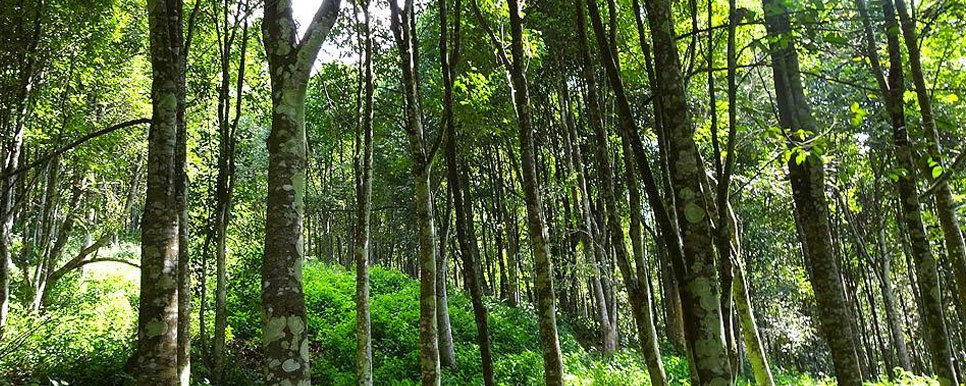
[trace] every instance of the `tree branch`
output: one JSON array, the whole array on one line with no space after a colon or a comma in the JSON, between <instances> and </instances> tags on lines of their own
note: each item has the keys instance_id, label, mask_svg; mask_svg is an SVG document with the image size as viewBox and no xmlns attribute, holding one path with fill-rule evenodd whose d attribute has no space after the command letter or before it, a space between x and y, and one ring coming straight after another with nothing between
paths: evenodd
<instances>
[{"instance_id":1,"label":"tree branch","mask_svg":"<svg viewBox=\"0 0 966 386\"><path fill-rule=\"evenodd\" d=\"M335 23L340 9L341 0L325 0L320 6L299 43L297 50L297 56L296 63L299 69L308 73L312 64L315 60L323 42Z\"/></svg>"},{"instance_id":2,"label":"tree branch","mask_svg":"<svg viewBox=\"0 0 966 386\"><path fill-rule=\"evenodd\" d=\"M36 159L26 165L0 176L0 178L4 178L21 174L31 169L47 162L55 156L62 154L73 149L94 138L122 129L141 124L148 124L152 120L148 118L139 118L102 129L88 134L70 143Z\"/></svg>"}]
</instances>

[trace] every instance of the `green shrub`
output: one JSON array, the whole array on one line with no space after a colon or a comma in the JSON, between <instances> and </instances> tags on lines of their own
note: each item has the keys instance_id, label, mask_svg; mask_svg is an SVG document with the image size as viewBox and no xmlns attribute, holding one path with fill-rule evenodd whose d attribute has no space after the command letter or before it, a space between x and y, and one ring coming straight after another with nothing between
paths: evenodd
<instances>
[{"instance_id":1,"label":"green shrub","mask_svg":"<svg viewBox=\"0 0 966 386\"><path fill-rule=\"evenodd\" d=\"M51 385L52 381L74 385L120 385L128 378L122 369L133 352L136 337L138 286L123 275L106 271L90 271L81 286L76 279L66 278L59 283L58 295L53 295L43 314L31 313L18 302L13 302L3 344L0 345L0 384Z\"/></svg>"}]
</instances>

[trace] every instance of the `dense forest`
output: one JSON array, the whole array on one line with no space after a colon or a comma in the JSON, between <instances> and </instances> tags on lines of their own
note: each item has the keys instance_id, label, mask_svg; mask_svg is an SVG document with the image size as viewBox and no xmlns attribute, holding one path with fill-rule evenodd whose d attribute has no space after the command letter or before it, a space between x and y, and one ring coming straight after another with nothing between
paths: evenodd
<instances>
[{"instance_id":1,"label":"dense forest","mask_svg":"<svg viewBox=\"0 0 966 386\"><path fill-rule=\"evenodd\" d=\"M966 383L966 146L966 1L953 0L0 0L0 385L279 385L845 385L961 385Z\"/></svg>"}]
</instances>

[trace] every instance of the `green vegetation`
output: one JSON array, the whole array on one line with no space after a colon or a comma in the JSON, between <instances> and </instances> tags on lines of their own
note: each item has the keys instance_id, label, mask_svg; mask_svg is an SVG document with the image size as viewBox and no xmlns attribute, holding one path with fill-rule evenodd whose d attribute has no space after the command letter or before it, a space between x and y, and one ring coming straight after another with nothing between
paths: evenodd
<instances>
[{"instance_id":1,"label":"green vegetation","mask_svg":"<svg viewBox=\"0 0 966 386\"><path fill-rule=\"evenodd\" d=\"M31 317L20 308L13 308L9 333L17 337L15 346L4 346L0 368L16 370L4 373L8 385L126 385L134 381L128 361L135 334L137 297L136 270L122 264L108 263L87 270L82 282L65 283L64 293L55 294L59 308L72 311ZM319 384L341 386L354 384L354 275L343 267L311 264L304 269L311 347L313 355L312 379ZM374 378L377 385L418 385L418 282L397 271L375 268L371 272L374 364ZM525 307L512 308L488 299L497 378L500 385L542 385L542 366L532 310ZM636 350L624 350L608 358L584 349L564 324L561 333L561 345L564 353L567 385L580 386L648 385L649 379ZM233 356L227 369L226 385L249 386L260 385L258 349L261 327L256 304L235 299L231 303L229 334ZM459 368L444 372L443 385L481 384L478 347L474 343L475 328L469 299L463 291L455 291L449 298ZM670 385L689 385L687 361L678 356L665 356L664 363ZM833 381L819 376L778 371L776 385L833 385ZM935 381L903 372L892 382L885 381L868 384L877 386L934 385ZM205 384L207 370L202 363L194 369L198 384ZM132 253L132 244L125 245L108 253ZM740 378L739 385L751 385L746 378Z\"/></svg>"},{"instance_id":2,"label":"green vegetation","mask_svg":"<svg viewBox=\"0 0 966 386\"><path fill-rule=\"evenodd\" d=\"M0 0L0 386L315 386L814 385L963 385L966 379L966 41L966 0Z\"/></svg>"}]
</instances>

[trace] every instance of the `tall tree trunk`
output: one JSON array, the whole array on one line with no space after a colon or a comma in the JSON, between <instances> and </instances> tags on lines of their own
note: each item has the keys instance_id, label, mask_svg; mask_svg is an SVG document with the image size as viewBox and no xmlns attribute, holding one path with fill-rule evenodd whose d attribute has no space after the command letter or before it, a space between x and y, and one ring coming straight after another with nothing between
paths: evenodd
<instances>
[{"instance_id":1,"label":"tall tree trunk","mask_svg":"<svg viewBox=\"0 0 966 386\"><path fill-rule=\"evenodd\" d=\"M369 386L373 385L372 360L372 339L369 294L369 272L372 178L373 148L373 99L374 95L373 76L373 44L370 20L369 1L364 1L360 4L363 15L363 37L364 41L363 88L363 98L361 116L361 133L357 132L358 153L355 162L357 178L356 187L356 224L354 242L354 251L356 270L356 337L357 341L356 362L356 385L361 386Z\"/></svg>"},{"instance_id":2,"label":"tall tree trunk","mask_svg":"<svg viewBox=\"0 0 966 386\"><path fill-rule=\"evenodd\" d=\"M887 247L886 234L886 228L884 222L885 216L880 214L881 220L877 234L876 242L879 265L877 275L882 296L892 344L900 366L907 371L912 371L911 363L896 305L895 292L892 284L891 271L892 259ZM889 87L884 77L878 56L874 32L865 0L856 0L856 5L862 20L865 43L864 48L865 52L878 85L886 103L892 104L891 95L888 91ZM883 213L881 201L877 196L875 204L878 213ZM892 7L887 0L883 4L883 11L889 11ZM878 176L875 181L875 194L878 195ZM888 39L897 39L894 34ZM870 161L874 161L870 153Z\"/></svg>"},{"instance_id":3,"label":"tall tree trunk","mask_svg":"<svg viewBox=\"0 0 966 386\"><path fill-rule=\"evenodd\" d=\"M686 336L695 372L691 375L697 384L731 383L732 371L725 343L720 304L720 291L715 264L714 246L709 215L703 203L711 192L703 191L702 181L705 177L693 136L694 132L687 103L675 40L670 2L662 0L647 0L645 4L655 50L656 81L663 128L666 132L666 151L672 188L674 212L677 216L682 248L679 262L672 259L680 288L684 314ZM648 172L642 171L646 180Z\"/></svg>"},{"instance_id":4,"label":"tall tree trunk","mask_svg":"<svg viewBox=\"0 0 966 386\"><path fill-rule=\"evenodd\" d=\"M145 207L142 223L141 289L138 330L138 385L176 386L180 384L179 363L179 218L176 186L181 175L177 168L179 120L179 106L184 95L185 73L182 49L184 44L181 0L153 0L148 4L150 33L150 48L153 73L152 94L153 116L148 142L149 155Z\"/></svg>"},{"instance_id":5,"label":"tall tree trunk","mask_svg":"<svg viewBox=\"0 0 966 386\"><path fill-rule=\"evenodd\" d=\"M418 62L413 0L407 0L403 9L394 1L390 1L391 19L391 28L401 57L402 81L406 103L406 130L409 141L409 149L413 159L412 170L415 196L414 200L417 231L418 235L420 291L420 357L422 386L440 385L440 359L438 341L436 283L437 268L436 259L436 240L430 172L434 149L430 149L422 124L422 117L420 97L418 89Z\"/></svg>"},{"instance_id":6,"label":"tall tree trunk","mask_svg":"<svg viewBox=\"0 0 966 386\"><path fill-rule=\"evenodd\" d=\"M439 134L450 136L448 134L456 130L453 115L453 89L460 52L460 30L461 2L457 0L454 5L455 9L452 47L450 48L447 4L447 0L437 0L439 15L440 31L439 42L441 69L444 86L443 111L444 131ZM452 368L456 367L455 349L453 345L452 329L451 329L446 289L446 275L448 267L446 254L441 252L438 257L437 288L438 293L437 312L439 328L439 348L441 365ZM447 226L450 221L447 214Z\"/></svg>"},{"instance_id":7,"label":"tall tree trunk","mask_svg":"<svg viewBox=\"0 0 966 386\"><path fill-rule=\"evenodd\" d=\"M838 383L845 386L857 386L862 384L862 375L855 345L851 335L850 314L840 276L828 221L828 208L824 188L824 166L821 157L809 153L803 160L797 156L792 156L788 163L797 220L800 225L800 234L811 280L819 307L821 330L831 351ZM769 36L780 37L788 44L773 43L770 48L779 113L779 123L790 137L788 147L793 150L808 151L800 148L817 130L806 99L801 81L795 44L790 35L791 31L787 8L774 0L763 0L763 6L766 11L766 25ZM808 130L808 137L794 133L800 129Z\"/></svg>"},{"instance_id":8,"label":"tall tree trunk","mask_svg":"<svg viewBox=\"0 0 966 386\"><path fill-rule=\"evenodd\" d=\"M287 384L305 386L310 384L306 311L302 285L303 241L303 213L306 178L305 107L305 92L311 69L322 43L336 20L340 4L340 0L327 0L322 3L301 39L297 40L291 5L289 0L266 1L262 23L263 39L268 60L272 89L272 126L268 141L269 160L267 205L264 254L261 270L262 280L262 344L265 356L264 363L267 384Z\"/></svg>"},{"instance_id":9,"label":"tall tree trunk","mask_svg":"<svg viewBox=\"0 0 966 386\"><path fill-rule=\"evenodd\" d=\"M946 247L957 282L959 302L966 305L966 243L963 236L957 211L957 205L946 179L939 180L940 175L936 175L931 170L950 166L945 163L931 104L931 92L925 83L919 47L920 41L916 31L916 20L909 15L906 0L895 0L895 9L898 13L903 39L907 48L910 71L918 102L922 127L926 144L926 152L935 165L924 165L927 182L930 175L935 175L932 179L935 185L932 189L936 205L936 214L940 221ZM951 171L941 169L943 174Z\"/></svg>"},{"instance_id":10,"label":"tall tree trunk","mask_svg":"<svg viewBox=\"0 0 966 386\"><path fill-rule=\"evenodd\" d=\"M230 97L229 91L230 77L231 44L237 29L237 23L232 29L230 37L226 37L222 47L221 58L222 74L219 104L219 134L220 142L218 163L219 168L216 186L215 237L216 251L216 278L214 340L213 345L212 382L220 385L224 370L227 321L226 299L227 295L227 271L226 267L227 249L227 228L230 221L234 185L235 157L234 151L236 142L235 136L239 123L241 111L248 39L248 26L246 21L243 27L239 62L235 90L235 117L230 121L229 109ZM227 31L228 25L226 18L225 25Z\"/></svg>"},{"instance_id":11,"label":"tall tree trunk","mask_svg":"<svg viewBox=\"0 0 966 386\"><path fill-rule=\"evenodd\" d=\"M643 242L641 230L641 216L643 212L634 161L635 155L630 143L630 135L636 128L624 90L614 52L606 37L595 0L589 0L576 6L578 44L583 60L583 74L587 84L590 124L593 128L605 208L610 239L616 253L618 265L625 282L641 346L651 383L655 385L665 385L666 380L654 326L650 300L643 263ZM597 100L594 75L586 40L586 25L583 12L585 3L590 12L589 17L594 30L599 50L611 86L614 90L618 107L620 134L622 141L626 182L630 198L631 222L630 237L633 249L634 267L629 263L612 179L614 174L608 154L607 135L603 127L599 110L596 106Z\"/></svg>"},{"instance_id":12,"label":"tall tree trunk","mask_svg":"<svg viewBox=\"0 0 966 386\"><path fill-rule=\"evenodd\" d=\"M958 384L952 361L952 353L946 329L937 262L932 252L921 214L922 209L919 199L915 151L908 138L903 105L904 84L901 54L898 35L899 26L896 20L896 11L887 0L883 4L890 65L887 81L882 81L883 73L873 50L868 53L882 93L893 130L893 140L897 165L907 171L899 176L897 182L902 218L909 236L910 249L915 265L922 304L924 339L930 351L935 372L941 385L946 386ZM963 241L954 212L952 217L958 242L947 233L946 244L952 258L958 245L960 249ZM907 49L909 45L908 36L915 38L914 31L909 30L908 17L905 13L904 4L900 0L896 3L901 7L898 12L903 25L903 34L907 39ZM923 87L921 69L917 64L912 64L914 73L919 70L918 76L913 76L918 91ZM927 100L925 105L921 104L924 126L932 119ZM912 54L911 63L918 63L918 51ZM936 196L937 206L941 207L942 196ZM923 99L929 97L923 90L918 96ZM929 145L938 150L938 142ZM941 223L948 220L940 215ZM935 131L934 122L933 126L930 130ZM917 44L913 39L913 47Z\"/></svg>"},{"instance_id":13,"label":"tall tree trunk","mask_svg":"<svg viewBox=\"0 0 966 386\"><path fill-rule=\"evenodd\" d=\"M516 108L519 129L523 187L528 219L528 226L536 274L535 278L538 321L544 362L544 379L547 386L563 386L563 363L557 331L554 285L552 275L553 270L548 243L548 232L539 185L537 173L529 92L524 63L522 18L518 0L507 0L510 20L512 60L510 64L511 80L515 91L513 97Z\"/></svg>"}]
</instances>

